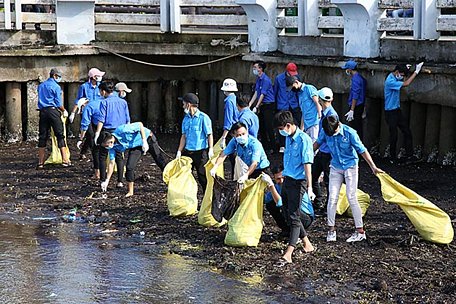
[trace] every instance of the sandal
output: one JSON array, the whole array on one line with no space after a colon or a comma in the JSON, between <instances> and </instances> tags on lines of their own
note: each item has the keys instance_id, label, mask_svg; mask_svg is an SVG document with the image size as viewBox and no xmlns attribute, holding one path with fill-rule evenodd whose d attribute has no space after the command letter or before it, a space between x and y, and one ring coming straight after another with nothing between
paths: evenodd
<instances>
[{"instance_id":1,"label":"sandal","mask_svg":"<svg viewBox=\"0 0 456 304\"><path fill-rule=\"evenodd\" d=\"M36 166L36 170L43 170L44 168L44 164L39 164Z\"/></svg>"},{"instance_id":2,"label":"sandal","mask_svg":"<svg viewBox=\"0 0 456 304\"><path fill-rule=\"evenodd\" d=\"M70 162L72 161L70 161L66 163L64 161L62 164L63 167L71 167L74 165Z\"/></svg>"}]
</instances>

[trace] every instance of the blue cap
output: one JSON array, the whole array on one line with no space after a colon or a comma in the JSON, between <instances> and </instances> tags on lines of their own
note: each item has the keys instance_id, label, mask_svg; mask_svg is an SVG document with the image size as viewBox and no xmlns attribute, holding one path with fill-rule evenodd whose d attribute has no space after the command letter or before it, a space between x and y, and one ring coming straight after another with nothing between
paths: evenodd
<instances>
[{"instance_id":1,"label":"blue cap","mask_svg":"<svg viewBox=\"0 0 456 304\"><path fill-rule=\"evenodd\" d=\"M355 61L351 60L349 60L349 62L348 60L342 68L343 69L356 69L357 65L357 63Z\"/></svg>"}]
</instances>

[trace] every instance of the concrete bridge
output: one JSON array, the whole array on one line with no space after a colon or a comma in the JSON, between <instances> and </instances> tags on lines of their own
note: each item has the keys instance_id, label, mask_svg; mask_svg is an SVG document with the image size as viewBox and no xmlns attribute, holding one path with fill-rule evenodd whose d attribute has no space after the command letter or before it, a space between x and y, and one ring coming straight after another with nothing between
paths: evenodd
<instances>
[{"instance_id":1,"label":"concrete bridge","mask_svg":"<svg viewBox=\"0 0 456 304\"><path fill-rule=\"evenodd\" d=\"M203 110L209 113L215 123L222 121L223 95L219 90L221 82L226 77L236 78L243 92L250 92L255 79L251 72L251 61L262 59L268 63L267 74L272 77L281 72L288 61L297 62L305 81L318 87L329 86L336 92L335 106L339 113L345 113L349 81L340 68L345 60L355 57L360 63L360 71L368 80L368 114L364 141L371 147L378 147L382 154L387 146L387 131L382 113L384 77L398 63L426 62L426 69L403 95L403 109L409 115L416 149L438 162L454 163L456 136L452 123L456 118L455 85L455 68L456 2L452 0L404 0L400 1L380 0L301 0L213 0L4 0L0 20L0 109L2 136L8 140L33 139L37 135L36 88L40 81L45 80L51 67L57 66L64 71L63 89L67 106L73 102L80 83L86 80L86 73L91 66L107 71L107 78L127 82L134 90L128 98L133 120L141 120L149 126L168 131L176 130L181 113L176 97L186 91L195 91L201 96ZM387 18L387 11L400 8L413 8L413 18ZM180 66L219 60L213 63L184 68ZM73 133L77 132L77 121L71 128Z\"/></svg>"}]
</instances>

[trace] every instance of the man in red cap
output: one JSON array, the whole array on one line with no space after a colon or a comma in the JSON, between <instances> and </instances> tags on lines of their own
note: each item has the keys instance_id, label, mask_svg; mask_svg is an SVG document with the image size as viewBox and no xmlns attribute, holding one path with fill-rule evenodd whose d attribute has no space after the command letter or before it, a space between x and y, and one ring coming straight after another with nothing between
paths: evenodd
<instances>
[{"instance_id":1,"label":"man in red cap","mask_svg":"<svg viewBox=\"0 0 456 304\"><path fill-rule=\"evenodd\" d=\"M292 114L295 121L295 124L299 126L301 124L301 120L302 114L298 99L298 93L291 91L287 91L286 78L288 76L295 76L299 77L297 67L295 63L291 62L286 65L286 71L276 76L274 83L274 93L275 99L277 103L277 111L290 111ZM279 151L283 154L285 143L285 137L279 136L280 149Z\"/></svg>"}]
</instances>

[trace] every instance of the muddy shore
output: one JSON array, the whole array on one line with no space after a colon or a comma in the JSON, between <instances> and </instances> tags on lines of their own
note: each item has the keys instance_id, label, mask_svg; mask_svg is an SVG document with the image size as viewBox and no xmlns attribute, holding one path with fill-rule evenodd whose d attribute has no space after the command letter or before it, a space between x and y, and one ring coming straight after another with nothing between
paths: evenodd
<instances>
[{"instance_id":1,"label":"muddy shore","mask_svg":"<svg viewBox=\"0 0 456 304\"><path fill-rule=\"evenodd\" d=\"M363 161L360 165L360 188L371 195L371 205L364 219L368 238L366 242L347 245L344 241L353 231L353 219L338 217L337 222L339 240L333 244L326 243L326 217L319 217L309 230L309 237L317 248L316 252L306 255L299 246L292 264L279 269L273 266L286 246L267 211L263 214L265 225L259 246L255 248L236 248L223 246L226 228L206 228L197 224L197 215L185 218L170 218L166 204L166 187L161 178L161 173L149 155L142 158L137 171L136 193L132 198L124 199L125 189L116 189L112 181L107 198L103 198L97 183L92 177L90 155L84 160L77 161L76 140L70 139L74 168L47 167L44 171L36 171L36 149L34 143L0 144L0 212L26 213L31 211L54 212L63 215L73 208L77 208L81 215L90 220L89 225L99 225L120 237L125 237L145 231L145 241L161 246L172 252L206 261L210 268L245 277L262 278L264 288L272 292L284 290L301 298L303 303L320 303L329 297L333 303L453 303L456 292L456 242L443 246L423 241L398 206L385 203L381 197L379 182ZM456 220L456 168L423 163L407 166L394 166L381 159L375 159L377 165L401 183L427 198L449 214L452 220ZM177 144L176 136L161 136L160 141L163 147L170 155L174 155Z\"/></svg>"}]
</instances>

